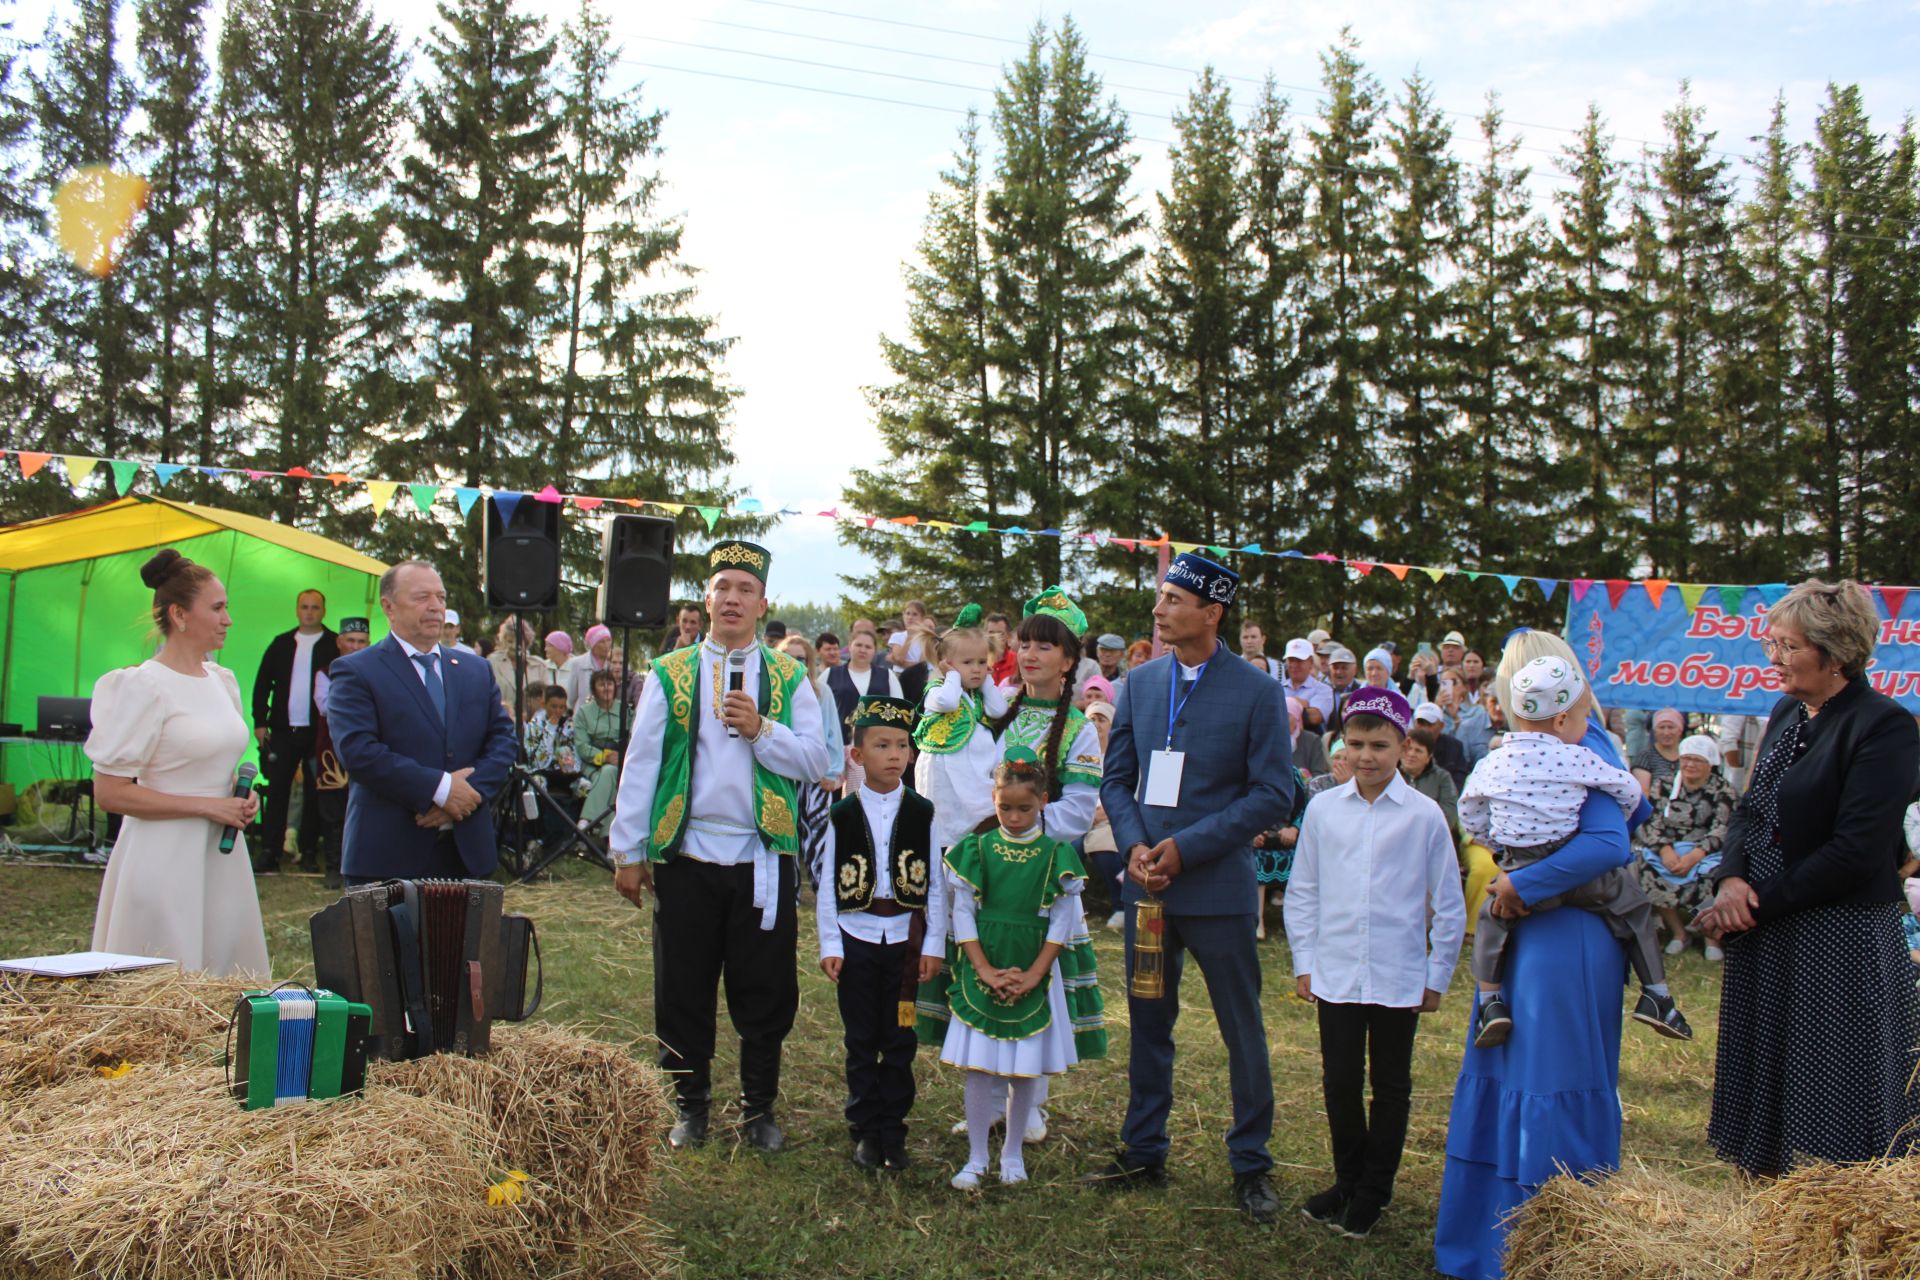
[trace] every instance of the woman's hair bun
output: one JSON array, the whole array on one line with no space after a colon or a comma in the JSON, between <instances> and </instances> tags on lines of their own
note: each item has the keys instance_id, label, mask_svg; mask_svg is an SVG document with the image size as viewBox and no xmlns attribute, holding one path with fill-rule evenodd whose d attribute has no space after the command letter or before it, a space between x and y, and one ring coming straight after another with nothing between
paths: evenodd
<instances>
[{"instance_id":1,"label":"woman's hair bun","mask_svg":"<svg viewBox=\"0 0 1920 1280\"><path fill-rule=\"evenodd\" d=\"M142 580L149 589L157 590L184 566L192 565L178 550L170 547L159 551L143 565L140 572Z\"/></svg>"}]
</instances>

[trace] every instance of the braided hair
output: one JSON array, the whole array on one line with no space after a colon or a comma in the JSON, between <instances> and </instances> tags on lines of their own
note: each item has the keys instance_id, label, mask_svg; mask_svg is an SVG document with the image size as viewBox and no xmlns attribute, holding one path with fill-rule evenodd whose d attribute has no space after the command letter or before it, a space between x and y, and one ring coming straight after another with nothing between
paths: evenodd
<instances>
[{"instance_id":1,"label":"braided hair","mask_svg":"<svg viewBox=\"0 0 1920 1280\"><path fill-rule=\"evenodd\" d=\"M1059 801L1065 785L1058 776L1058 760L1071 711L1078 667L1082 654L1081 640L1059 619L1047 614L1036 614L1023 620L1015 636L1016 642L1033 642L1051 644L1062 650L1069 661L1060 696L1044 747L1040 753L1048 803ZM997 741L1018 716L1026 700L1027 690L1023 680L1019 691L1004 714L989 726Z\"/></svg>"}]
</instances>

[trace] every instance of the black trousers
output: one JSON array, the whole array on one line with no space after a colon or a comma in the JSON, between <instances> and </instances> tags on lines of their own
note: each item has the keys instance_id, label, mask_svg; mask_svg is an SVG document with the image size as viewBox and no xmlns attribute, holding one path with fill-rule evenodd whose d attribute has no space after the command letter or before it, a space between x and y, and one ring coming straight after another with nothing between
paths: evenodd
<instances>
[{"instance_id":1,"label":"black trousers","mask_svg":"<svg viewBox=\"0 0 1920 1280\"><path fill-rule=\"evenodd\" d=\"M342 861L347 797L347 789L342 787L332 790L317 788L312 793L320 824L324 849L324 867L329 872L338 872Z\"/></svg>"},{"instance_id":2,"label":"black trousers","mask_svg":"<svg viewBox=\"0 0 1920 1280\"><path fill-rule=\"evenodd\" d=\"M843 1021L848 1095L845 1113L852 1138L874 1137L885 1147L905 1140L907 1129L905 1121L917 1094L912 1066L918 1041L914 1027L900 1027L898 1012L905 968L917 964L917 953L910 943L873 944L841 931L844 958L837 988L838 1007Z\"/></svg>"},{"instance_id":3,"label":"black trousers","mask_svg":"<svg viewBox=\"0 0 1920 1280\"><path fill-rule=\"evenodd\" d=\"M760 929L761 910L753 905L753 868L750 862L724 867L682 855L654 868L656 907L654 917L655 1011L660 1067L672 1075L683 1108L705 1109L710 1091L710 1065L715 1049L718 991L724 981L729 1018L740 1041L741 1105L747 1117L770 1114L778 1091L782 1043L793 1026L798 1007L796 866L793 856L778 856L777 914L773 930Z\"/></svg>"},{"instance_id":4,"label":"black trousers","mask_svg":"<svg viewBox=\"0 0 1920 1280\"><path fill-rule=\"evenodd\" d=\"M267 784L260 864L266 867L276 866L284 851L293 780L297 771L302 779L302 810L297 843L303 860L312 860L316 855L319 826L312 772L300 768L314 757L315 732L310 726L272 730L262 755L261 774Z\"/></svg>"},{"instance_id":5,"label":"black trousers","mask_svg":"<svg viewBox=\"0 0 1920 1280\"><path fill-rule=\"evenodd\" d=\"M1357 1198L1369 1199L1382 1206L1389 1203L1406 1136L1412 1090L1411 1061L1419 1010L1321 1000L1317 1005L1323 1065L1323 1089L1330 1133L1336 1184ZM1372 1088L1371 1116L1364 1095L1369 1075Z\"/></svg>"}]
</instances>

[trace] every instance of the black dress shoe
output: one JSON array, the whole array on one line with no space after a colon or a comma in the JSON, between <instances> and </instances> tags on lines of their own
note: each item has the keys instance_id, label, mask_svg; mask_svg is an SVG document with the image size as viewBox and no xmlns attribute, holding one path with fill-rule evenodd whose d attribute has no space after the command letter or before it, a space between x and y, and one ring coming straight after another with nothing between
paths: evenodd
<instances>
[{"instance_id":1,"label":"black dress shoe","mask_svg":"<svg viewBox=\"0 0 1920 1280\"><path fill-rule=\"evenodd\" d=\"M1352 1239L1366 1239L1380 1219L1385 1206L1378 1201L1366 1196L1358 1196L1351 1202L1336 1229L1342 1235Z\"/></svg>"},{"instance_id":2,"label":"black dress shoe","mask_svg":"<svg viewBox=\"0 0 1920 1280\"><path fill-rule=\"evenodd\" d=\"M1119 1190L1147 1187L1165 1187L1169 1179L1164 1162L1148 1163L1139 1162L1123 1149L1116 1154L1106 1166L1081 1178L1081 1185L1100 1189Z\"/></svg>"},{"instance_id":3,"label":"black dress shoe","mask_svg":"<svg viewBox=\"0 0 1920 1280\"><path fill-rule=\"evenodd\" d=\"M897 1173L905 1171L910 1165L911 1161L904 1141L885 1145L882 1166L886 1172Z\"/></svg>"},{"instance_id":4,"label":"black dress shoe","mask_svg":"<svg viewBox=\"0 0 1920 1280\"><path fill-rule=\"evenodd\" d=\"M748 1146L761 1151L771 1153L781 1151L784 1146L784 1134L770 1114L764 1113L747 1118L743 1127L743 1137Z\"/></svg>"},{"instance_id":5,"label":"black dress shoe","mask_svg":"<svg viewBox=\"0 0 1920 1280\"><path fill-rule=\"evenodd\" d=\"M675 1149L699 1148L708 1140L709 1118L705 1111L682 1111L677 1121L668 1134L669 1145Z\"/></svg>"},{"instance_id":6,"label":"black dress shoe","mask_svg":"<svg viewBox=\"0 0 1920 1280\"><path fill-rule=\"evenodd\" d=\"M1256 1223L1271 1223L1280 1213L1281 1204L1268 1176L1264 1171L1235 1175L1235 1197L1239 1208Z\"/></svg>"},{"instance_id":7,"label":"black dress shoe","mask_svg":"<svg viewBox=\"0 0 1920 1280\"><path fill-rule=\"evenodd\" d=\"M873 1171L881 1167L883 1159L879 1141L871 1136L863 1136L855 1141L851 1155L851 1160L854 1165L862 1170Z\"/></svg>"},{"instance_id":8,"label":"black dress shoe","mask_svg":"<svg viewBox=\"0 0 1920 1280\"><path fill-rule=\"evenodd\" d=\"M1302 1206L1302 1213L1312 1221L1337 1229L1352 1199L1352 1193L1338 1184L1308 1198Z\"/></svg>"}]
</instances>

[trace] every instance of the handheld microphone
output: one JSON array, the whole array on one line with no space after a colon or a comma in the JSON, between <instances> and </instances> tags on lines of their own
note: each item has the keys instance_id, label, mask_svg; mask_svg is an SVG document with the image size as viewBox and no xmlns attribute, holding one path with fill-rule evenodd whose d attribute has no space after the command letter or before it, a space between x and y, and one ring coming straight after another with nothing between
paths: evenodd
<instances>
[{"instance_id":1,"label":"handheld microphone","mask_svg":"<svg viewBox=\"0 0 1920 1280\"><path fill-rule=\"evenodd\" d=\"M728 669L728 692L739 692L744 690L744 679L747 654L743 649L729 652L727 659ZM727 728L728 735L733 738L739 738L740 734L737 728L729 724Z\"/></svg>"},{"instance_id":2,"label":"handheld microphone","mask_svg":"<svg viewBox=\"0 0 1920 1280\"><path fill-rule=\"evenodd\" d=\"M251 791L258 772L257 768L252 762L240 765L236 775L234 798L245 799ZM218 848L222 854L230 854L233 849L239 829L232 826L225 826Z\"/></svg>"}]
</instances>

